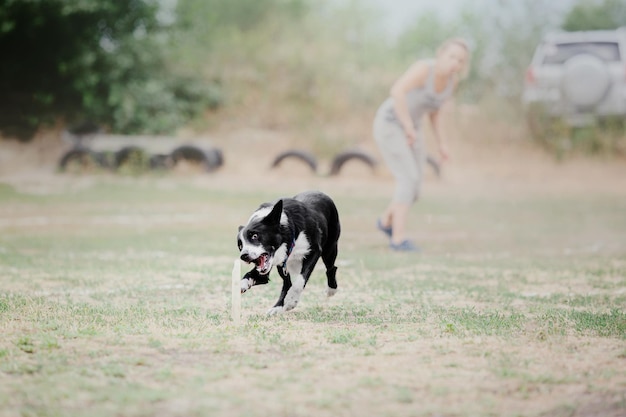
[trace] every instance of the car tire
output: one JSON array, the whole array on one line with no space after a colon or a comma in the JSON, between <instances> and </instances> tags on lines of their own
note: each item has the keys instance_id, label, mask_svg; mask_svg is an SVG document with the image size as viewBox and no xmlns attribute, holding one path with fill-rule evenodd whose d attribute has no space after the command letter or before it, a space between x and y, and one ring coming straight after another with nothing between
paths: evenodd
<instances>
[{"instance_id":1,"label":"car tire","mask_svg":"<svg viewBox=\"0 0 626 417\"><path fill-rule=\"evenodd\" d=\"M609 90L611 82L611 77L607 65L599 58L590 54L580 54L572 57L564 63L561 88L564 98L570 103L582 110L591 109L603 100Z\"/></svg>"}]
</instances>

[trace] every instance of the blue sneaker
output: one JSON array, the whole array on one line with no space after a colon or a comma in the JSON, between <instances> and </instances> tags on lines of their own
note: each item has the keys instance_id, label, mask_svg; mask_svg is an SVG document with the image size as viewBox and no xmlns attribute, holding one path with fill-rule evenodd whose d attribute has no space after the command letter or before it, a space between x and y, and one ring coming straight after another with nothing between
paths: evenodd
<instances>
[{"instance_id":1,"label":"blue sneaker","mask_svg":"<svg viewBox=\"0 0 626 417\"><path fill-rule=\"evenodd\" d=\"M404 252L418 252L420 251L419 247L415 245L412 241L406 240L405 240L398 244L391 243L390 241L390 247L393 251Z\"/></svg>"},{"instance_id":2,"label":"blue sneaker","mask_svg":"<svg viewBox=\"0 0 626 417\"><path fill-rule=\"evenodd\" d=\"M392 230L391 226L387 227L384 227L380 219L377 219L377 228L390 238L391 238L392 234Z\"/></svg>"}]
</instances>

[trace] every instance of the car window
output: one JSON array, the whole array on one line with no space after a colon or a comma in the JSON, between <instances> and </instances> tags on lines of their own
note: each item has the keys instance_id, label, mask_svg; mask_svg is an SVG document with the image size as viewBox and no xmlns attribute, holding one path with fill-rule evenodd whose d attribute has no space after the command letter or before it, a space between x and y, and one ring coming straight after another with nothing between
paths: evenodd
<instances>
[{"instance_id":1,"label":"car window","mask_svg":"<svg viewBox=\"0 0 626 417\"><path fill-rule=\"evenodd\" d=\"M562 43L558 44L552 43L547 43L543 45L543 53L544 57L542 61L543 65L555 65L562 64L573 56L584 53L596 56L606 62L610 62L621 61L619 47L617 42L579 42L577 43Z\"/></svg>"}]
</instances>

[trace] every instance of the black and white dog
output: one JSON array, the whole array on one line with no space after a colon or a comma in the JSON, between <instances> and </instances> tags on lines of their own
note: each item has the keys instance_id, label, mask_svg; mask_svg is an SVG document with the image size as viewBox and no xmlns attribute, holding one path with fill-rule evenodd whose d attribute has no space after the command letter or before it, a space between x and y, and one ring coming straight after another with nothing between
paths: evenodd
<instances>
[{"instance_id":1,"label":"black and white dog","mask_svg":"<svg viewBox=\"0 0 626 417\"><path fill-rule=\"evenodd\" d=\"M340 224L337 209L332 199L322 192L309 191L298 194L292 198L280 199L273 203L264 203L253 213L245 226L240 226L237 239L241 259L248 263L254 263L254 268L243 276L241 283L241 293L245 292L253 286L268 283L271 270L274 265L283 280L283 284L279 299L267 314L271 315L291 310L296 307L302 292L320 256L325 264L328 285L327 292L328 297L334 295L337 289L335 260L338 252L338 241L340 234Z\"/></svg>"}]
</instances>

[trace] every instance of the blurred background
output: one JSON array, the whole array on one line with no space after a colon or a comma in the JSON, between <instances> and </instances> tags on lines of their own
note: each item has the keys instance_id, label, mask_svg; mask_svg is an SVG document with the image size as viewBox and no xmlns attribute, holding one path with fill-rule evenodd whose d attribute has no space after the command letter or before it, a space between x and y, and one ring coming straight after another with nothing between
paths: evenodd
<instances>
[{"instance_id":1,"label":"blurred background","mask_svg":"<svg viewBox=\"0 0 626 417\"><path fill-rule=\"evenodd\" d=\"M241 156L255 149L251 144L275 150L302 148L324 159L346 149L359 148L372 151L371 125L376 108L387 96L391 84L414 60L434 56L437 45L450 36L466 37L472 48L472 65L468 80L463 83L448 120L458 155L472 159L479 150L525 149L553 160L600 157L621 161L626 154L622 115L618 128L608 130L593 124L580 134L569 129L539 136L530 131L522 98L532 58L544 35L553 31L613 30L626 25L626 4L620 0L577 1L525 0L449 0L437 2L414 0L103 0L96 1L52 0L44 2L0 0L0 49L3 54L0 70L0 174L45 166L55 168L67 145L67 131L75 137L96 132L120 135L158 135L185 140L202 137L224 151L226 162L233 153ZM622 76L626 81L626 65L622 66Z\"/></svg>"}]
</instances>

